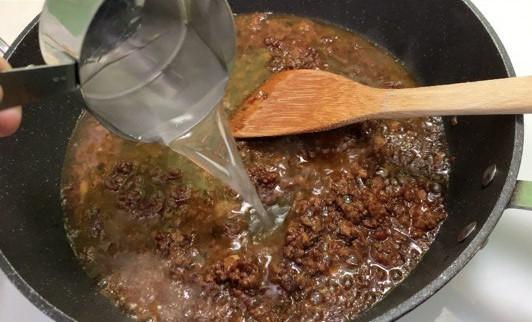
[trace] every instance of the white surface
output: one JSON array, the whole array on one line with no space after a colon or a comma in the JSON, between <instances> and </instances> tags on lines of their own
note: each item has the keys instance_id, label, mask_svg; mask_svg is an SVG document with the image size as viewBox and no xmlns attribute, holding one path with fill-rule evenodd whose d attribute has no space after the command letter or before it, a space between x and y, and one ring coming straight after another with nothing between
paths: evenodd
<instances>
[{"instance_id":1,"label":"white surface","mask_svg":"<svg viewBox=\"0 0 532 322\"><path fill-rule=\"evenodd\" d=\"M428 301L402 319L401 322L414 321L462 322L477 321L489 322L510 321L532 321L532 306L530 302L532 295L532 212L507 210L491 237L488 244L456 278ZM532 0L473 0L490 22L502 40L511 58L517 74L521 76L532 75ZM39 12L43 1L39 0L0 0L0 36L10 44L26 24ZM10 283L4 276L0 274L0 321L34 322L51 321L29 303ZM525 150L519 178L523 180L532 180L532 116L525 116Z\"/></svg>"}]
</instances>

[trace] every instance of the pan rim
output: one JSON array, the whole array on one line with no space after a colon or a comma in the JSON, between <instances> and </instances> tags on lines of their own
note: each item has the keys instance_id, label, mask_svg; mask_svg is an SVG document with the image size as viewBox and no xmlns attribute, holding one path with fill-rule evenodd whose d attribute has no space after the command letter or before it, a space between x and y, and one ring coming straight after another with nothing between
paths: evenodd
<instances>
[{"instance_id":1,"label":"pan rim","mask_svg":"<svg viewBox=\"0 0 532 322\"><path fill-rule=\"evenodd\" d=\"M514 145L511 163L506 179L499 198L489 215L487 220L477 234L456 260L436 279L405 301L372 320L372 322L393 321L398 319L413 310L426 301L453 279L476 254L480 250L484 247L486 241L500 219L503 213L510 201L516 185L523 152L524 138L524 119L523 115L515 115ZM516 77L514 68L510 58L501 40L491 25L486 18L477 7L473 4L471 0L460 0L475 16L479 21L487 32L500 55L506 71L507 77Z\"/></svg>"}]
</instances>

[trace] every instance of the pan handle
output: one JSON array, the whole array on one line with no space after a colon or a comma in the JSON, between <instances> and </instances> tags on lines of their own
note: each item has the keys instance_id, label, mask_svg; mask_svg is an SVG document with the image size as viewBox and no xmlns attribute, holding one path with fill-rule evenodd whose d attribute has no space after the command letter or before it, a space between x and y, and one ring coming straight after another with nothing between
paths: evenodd
<instances>
[{"instance_id":1,"label":"pan handle","mask_svg":"<svg viewBox=\"0 0 532 322\"><path fill-rule=\"evenodd\" d=\"M77 67L75 63L50 66L32 66L24 68L17 68L4 72L0 73L0 86L2 87L4 95L3 99L0 103L0 110L14 106L35 102L57 95L67 93L76 89L79 83L77 73Z\"/></svg>"},{"instance_id":2,"label":"pan handle","mask_svg":"<svg viewBox=\"0 0 532 322\"><path fill-rule=\"evenodd\" d=\"M77 65L74 63L52 66L34 66L23 68L17 68L4 72L0 73L0 86L3 91L3 98L0 102L0 110L10 107L38 101L53 96L70 92L77 88L79 83L77 72ZM6 42L0 38L0 57L3 57L9 48Z\"/></svg>"},{"instance_id":3,"label":"pan handle","mask_svg":"<svg viewBox=\"0 0 532 322\"><path fill-rule=\"evenodd\" d=\"M532 181L518 181L515 188L512 198L508 206L510 208L517 209L532 210Z\"/></svg>"}]
</instances>

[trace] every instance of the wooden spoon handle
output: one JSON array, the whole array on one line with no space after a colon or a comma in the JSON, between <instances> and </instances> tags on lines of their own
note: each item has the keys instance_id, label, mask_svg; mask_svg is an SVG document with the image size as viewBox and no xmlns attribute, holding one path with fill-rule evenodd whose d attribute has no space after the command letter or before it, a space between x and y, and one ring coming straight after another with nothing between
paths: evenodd
<instances>
[{"instance_id":1,"label":"wooden spoon handle","mask_svg":"<svg viewBox=\"0 0 532 322\"><path fill-rule=\"evenodd\" d=\"M520 77L467 83L385 91L382 94L381 108L386 118L403 117L416 117L436 115L473 115L496 114L517 114L532 113L532 77Z\"/></svg>"}]
</instances>

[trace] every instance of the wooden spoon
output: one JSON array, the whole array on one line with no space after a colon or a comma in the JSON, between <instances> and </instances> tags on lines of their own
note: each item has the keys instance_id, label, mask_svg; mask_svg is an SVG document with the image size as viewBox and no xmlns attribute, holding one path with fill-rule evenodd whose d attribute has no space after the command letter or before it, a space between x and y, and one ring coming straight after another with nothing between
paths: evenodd
<instances>
[{"instance_id":1,"label":"wooden spoon","mask_svg":"<svg viewBox=\"0 0 532 322\"><path fill-rule=\"evenodd\" d=\"M380 89L366 86L341 76L319 70L294 70L280 73L275 75L262 85L258 91L244 102L244 106L234 117L231 122L234 136L238 138L267 137L323 131L370 119L388 119L415 117L453 115L522 114L532 111L532 77L514 78L437 86L402 89Z\"/></svg>"}]
</instances>

